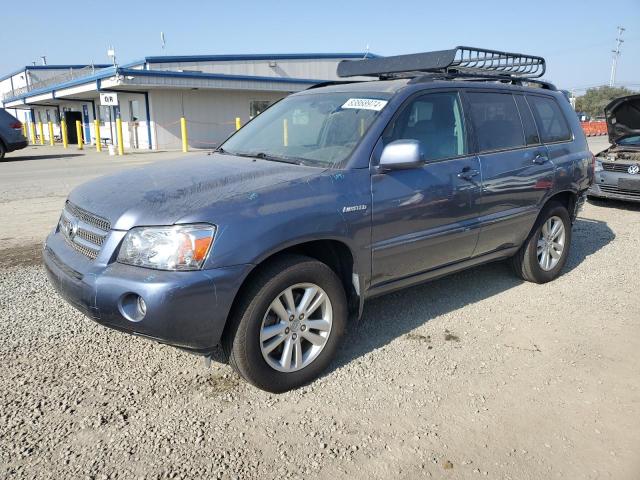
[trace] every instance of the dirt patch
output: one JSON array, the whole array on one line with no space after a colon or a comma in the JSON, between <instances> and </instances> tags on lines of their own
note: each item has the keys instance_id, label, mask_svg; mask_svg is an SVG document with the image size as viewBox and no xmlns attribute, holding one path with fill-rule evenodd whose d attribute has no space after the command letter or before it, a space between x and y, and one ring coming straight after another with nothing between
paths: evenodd
<instances>
[{"instance_id":1,"label":"dirt patch","mask_svg":"<svg viewBox=\"0 0 640 480\"><path fill-rule=\"evenodd\" d=\"M0 249L0 269L18 266L28 266L41 264L42 260L42 243L35 243L25 246L21 246L4 249Z\"/></svg>"}]
</instances>

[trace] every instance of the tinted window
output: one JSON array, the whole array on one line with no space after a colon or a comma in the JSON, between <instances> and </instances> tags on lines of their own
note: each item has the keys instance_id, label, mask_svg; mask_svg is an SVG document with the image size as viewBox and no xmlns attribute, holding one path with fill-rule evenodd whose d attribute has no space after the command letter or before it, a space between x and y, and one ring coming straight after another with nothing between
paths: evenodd
<instances>
[{"instance_id":1,"label":"tinted window","mask_svg":"<svg viewBox=\"0 0 640 480\"><path fill-rule=\"evenodd\" d=\"M571 139L571 132L563 115L559 106L554 99L546 97L532 96L527 96L527 100L531 106L542 140L544 143L563 141Z\"/></svg>"},{"instance_id":2,"label":"tinted window","mask_svg":"<svg viewBox=\"0 0 640 480\"><path fill-rule=\"evenodd\" d=\"M419 140L423 145L427 160L431 160L459 156L467 152L463 117L457 93L452 92L448 93L435 93L422 96L411 102L388 127L383 138L385 144L395 140L404 139L412 139Z\"/></svg>"},{"instance_id":3,"label":"tinted window","mask_svg":"<svg viewBox=\"0 0 640 480\"><path fill-rule=\"evenodd\" d=\"M524 128L526 144L531 145L539 144L540 140L534 119L530 109L523 95L515 95L514 98L515 98Z\"/></svg>"},{"instance_id":4,"label":"tinted window","mask_svg":"<svg viewBox=\"0 0 640 480\"><path fill-rule=\"evenodd\" d=\"M524 146L524 137L523 128L514 98L511 94L471 92L467 94L469 99L471 117L476 133L479 151L488 151L512 148Z\"/></svg>"}]
</instances>

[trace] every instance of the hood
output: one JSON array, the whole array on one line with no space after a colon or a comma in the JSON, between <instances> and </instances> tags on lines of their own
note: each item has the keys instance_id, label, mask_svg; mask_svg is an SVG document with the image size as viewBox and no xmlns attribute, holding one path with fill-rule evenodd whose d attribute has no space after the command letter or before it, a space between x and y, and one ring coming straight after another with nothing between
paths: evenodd
<instances>
[{"instance_id":1,"label":"hood","mask_svg":"<svg viewBox=\"0 0 640 480\"><path fill-rule=\"evenodd\" d=\"M609 103L605 108L605 112L608 134L610 143L615 144L620 140L626 137L640 135L640 94L618 98Z\"/></svg>"},{"instance_id":2,"label":"hood","mask_svg":"<svg viewBox=\"0 0 640 480\"><path fill-rule=\"evenodd\" d=\"M317 168L221 154L213 154L155 163L141 168L127 170L90 181L76 188L68 197L71 202L86 210L109 220L113 229L125 230L142 225L170 225L178 222L181 218L238 195L250 195L265 188L319 174L324 170Z\"/></svg>"}]
</instances>

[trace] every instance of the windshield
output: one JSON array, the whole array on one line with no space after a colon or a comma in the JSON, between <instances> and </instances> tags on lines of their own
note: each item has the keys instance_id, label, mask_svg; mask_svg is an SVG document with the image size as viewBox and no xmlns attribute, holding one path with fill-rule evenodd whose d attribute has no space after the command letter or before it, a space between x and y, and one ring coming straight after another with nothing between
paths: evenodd
<instances>
[{"instance_id":1,"label":"windshield","mask_svg":"<svg viewBox=\"0 0 640 480\"><path fill-rule=\"evenodd\" d=\"M637 136L632 136L617 140L616 143L619 145L640 145L640 135L635 135Z\"/></svg>"},{"instance_id":2,"label":"windshield","mask_svg":"<svg viewBox=\"0 0 640 480\"><path fill-rule=\"evenodd\" d=\"M387 103L390 95L379 93L353 92L349 93L316 93L291 96L274 105L258 116L222 145L222 153L256 156L270 160L287 161L315 166L330 167L336 166L346 160L374 120Z\"/></svg>"}]
</instances>

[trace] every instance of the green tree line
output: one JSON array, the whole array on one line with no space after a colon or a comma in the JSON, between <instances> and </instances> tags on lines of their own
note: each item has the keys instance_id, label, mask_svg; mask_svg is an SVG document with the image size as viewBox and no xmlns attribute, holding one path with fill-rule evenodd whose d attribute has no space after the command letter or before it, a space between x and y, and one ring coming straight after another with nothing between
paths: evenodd
<instances>
[{"instance_id":1,"label":"green tree line","mask_svg":"<svg viewBox=\"0 0 640 480\"><path fill-rule=\"evenodd\" d=\"M584 112L593 117L604 115L604 107L613 99L637 93L623 87L617 87L602 86L588 89L585 94L576 98L576 103L575 110L578 112Z\"/></svg>"}]
</instances>

